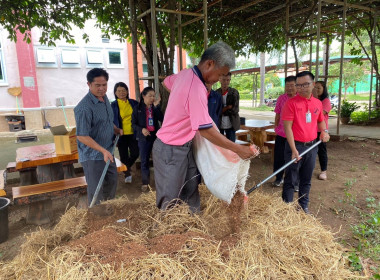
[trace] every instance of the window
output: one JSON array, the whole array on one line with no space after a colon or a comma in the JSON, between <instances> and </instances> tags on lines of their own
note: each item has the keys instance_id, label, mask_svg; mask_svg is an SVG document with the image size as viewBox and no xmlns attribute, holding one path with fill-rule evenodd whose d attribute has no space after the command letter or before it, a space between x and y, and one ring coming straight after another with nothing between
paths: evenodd
<instances>
[{"instance_id":1,"label":"window","mask_svg":"<svg viewBox=\"0 0 380 280\"><path fill-rule=\"evenodd\" d=\"M109 43L110 42L110 38L105 34L102 34L102 38L101 36L102 39L102 43Z\"/></svg>"},{"instance_id":2,"label":"window","mask_svg":"<svg viewBox=\"0 0 380 280\"><path fill-rule=\"evenodd\" d=\"M0 42L0 84L6 84L7 82L6 80L5 67L3 51L1 41Z\"/></svg>"},{"instance_id":3,"label":"window","mask_svg":"<svg viewBox=\"0 0 380 280\"><path fill-rule=\"evenodd\" d=\"M123 62L122 50L108 50L108 68L122 68L123 66Z\"/></svg>"},{"instance_id":4,"label":"window","mask_svg":"<svg viewBox=\"0 0 380 280\"><path fill-rule=\"evenodd\" d=\"M54 48L42 47L37 47L36 51L37 61L37 66L40 67L57 67L56 57Z\"/></svg>"},{"instance_id":5,"label":"window","mask_svg":"<svg viewBox=\"0 0 380 280\"><path fill-rule=\"evenodd\" d=\"M61 52L61 57L62 67L67 68L80 68L80 54L78 49L70 48L63 48Z\"/></svg>"},{"instance_id":6,"label":"window","mask_svg":"<svg viewBox=\"0 0 380 280\"><path fill-rule=\"evenodd\" d=\"M120 52L110 51L109 52L109 64L121 64L121 54Z\"/></svg>"},{"instance_id":7,"label":"window","mask_svg":"<svg viewBox=\"0 0 380 280\"><path fill-rule=\"evenodd\" d=\"M143 72L145 73L146 72L147 74L148 70L148 65L145 63L142 64L143 68Z\"/></svg>"},{"instance_id":8,"label":"window","mask_svg":"<svg viewBox=\"0 0 380 280\"><path fill-rule=\"evenodd\" d=\"M87 67L103 67L103 54L101 49L88 49L87 52Z\"/></svg>"}]
</instances>

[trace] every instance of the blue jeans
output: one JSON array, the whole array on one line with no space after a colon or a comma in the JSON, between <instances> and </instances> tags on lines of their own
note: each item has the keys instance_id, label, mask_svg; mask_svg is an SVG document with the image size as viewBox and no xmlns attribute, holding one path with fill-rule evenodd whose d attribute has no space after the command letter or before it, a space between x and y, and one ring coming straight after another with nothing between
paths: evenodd
<instances>
[{"instance_id":1,"label":"blue jeans","mask_svg":"<svg viewBox=\"0 0 380 280\"><path fill-rule=\"evenodd\" d=\"M236 133L234 129L232 128L228 128L230 129L220 129L220 133L224 135L224 132L227 138L228 139L233 142L237 141L236 140Z\"/></svg>"},{"instance_id":2,"label":"blue jeans","mask_svg":"<svg viewBox=\"0 0 380 280\"><path fill-rule=\"evenodd\" d=\"M150 157L154 141L148 141L150 140L145 141L139 140L138 143L139 150L140 152L141 168L142 184L147 186L150 182L150 168L149 170Z\"/></svg>"}]
</instances>

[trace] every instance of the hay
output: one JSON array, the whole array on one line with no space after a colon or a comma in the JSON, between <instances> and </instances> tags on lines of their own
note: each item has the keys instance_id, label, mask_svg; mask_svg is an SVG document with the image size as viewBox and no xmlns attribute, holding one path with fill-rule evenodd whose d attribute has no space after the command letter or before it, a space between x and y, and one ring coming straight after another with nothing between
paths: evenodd
<instances>
[{"instance_id":1,"label":"hay","mask_svg":"<svg viewBox=\"0 0 380 280\"><path fill-rule=\"evenodd\" d=\"M355 279L359 278L347 269L342 247L334 241L334 235L327 230L314 218L296 210L293 204L285 204L277 197L256 192L251 194L248 206L240 215L241 221L239 234L231 232L229 209L226 204L212 197L204 186L200 188L202 214L193 216L186 205L179 205L166 212L162 212L155 207L155 194L151 192L143 195L135 201L128 201L125 197L107 202L112 204L117 209L114 216L99 221L84 212L71 208L53 230L41 230L28 236L20 254L12 261L1 265L0 276L6 279ZM121 217L125 217L127 221L123 224L114 222Z\"/></svg>"}]
</instances>

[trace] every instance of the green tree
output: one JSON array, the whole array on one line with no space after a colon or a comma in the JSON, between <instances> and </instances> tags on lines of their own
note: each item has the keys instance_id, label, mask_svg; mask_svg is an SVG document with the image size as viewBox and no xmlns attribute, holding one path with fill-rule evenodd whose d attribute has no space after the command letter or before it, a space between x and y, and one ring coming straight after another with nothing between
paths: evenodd
<instances>
[{"instance_id":1,"label":"green tree","mask_svg":"<svg viewBox=\"0 0 380 280\"><path fill-rule=\"evenodd\" d=\"M355 63L349 62L344 62L343 65L342 82L342 86L344 89L344 101L346 98L347 90L349 87L353 87L355 91L356 84L360 82L365 81L367 76L366 71L368 74L368 63L362 64L364 65L359 65ZM340 63L336 63L330 66L330 75L339 76L340 70ZM328 86L330 89L335 81L340 79L338 78L330 78L328 81Z\"/></svg>"}]
</instances>

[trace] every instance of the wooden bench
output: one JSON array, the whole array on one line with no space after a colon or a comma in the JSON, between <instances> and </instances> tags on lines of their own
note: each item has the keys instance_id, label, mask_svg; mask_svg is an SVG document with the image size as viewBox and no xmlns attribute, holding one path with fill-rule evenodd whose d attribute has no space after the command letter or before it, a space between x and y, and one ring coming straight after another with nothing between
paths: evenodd
<instances>
[{"instance_id":1,"label":"wooden bench","mask_svg":"<svg viewBox=\"0 0 380 280\"><path fill-rule=\"evenodd\" d=\"M62 180L45 183L26 186L14 187L12 189L13 200L14 204L19 205L29 204L35 202L42 201L50 198L64 196L76 193L86 193L87 184L84 176L78 177Z\"/></svg>"},{"instance_id":2,"label":"wooden bench","mask_svg":"<svg viewBox=\"0 0 380 280\"><path fill-rule=\"evenodd\" d=\"M244 141L237 139L235 142L235 143L241 145L248 146L251 144L249 142L245 141Z\"/></svg>"},{"instance_id":3,"label":"wooden bench","mask_svg":"<svg viewBox=\"0 0 380 280\"><path fill-rule=\"evenodd\" d=\"M276 134L274 129L269 129L265 130L267 134L267 141L271 141L275 140Z\"/></svg>"},{"instance_id":4,"label":"wooden bench","mask_svg":"<svg viewBox=\"0 0 380 280\"><path fill-rule=\"evenodd\" d=\"M273 164L274 160L274 154L275 140L271 140L273 141L266 141L264 142L264 146L268 147L268 148L271 152L271 160Z\"/></svg>"},{"instance_id":5,"label":"wooden bench","mask_svg":"<svg viewBox=\"0 0 380 280\"><path fill-rule=\"evenodd\" d=\"M12 190L13 203L17 205L29 205L26 221L29 224L40 225L49 223L51 219L50 214L51 212L52 198L59 197L66 197L66 196L78 193L83 197L87 191L87 184L84 176L78 177L38 184L17 187L13 187ZM127 168L119 159L115 158L118 173L119 172L127 171ZM87 202L79 202L83 205L88 203ZM88 200L86 196L84 200Z\"/></svg>"},{"instance_id":6,"label":"wooden bench","mask_svg":"<svg viewBox=\"0 0 380 280\"><path fill-rule=\"evenodd\" d=\"M242 130L240 129L235 132L236 136L236 139L244 141L248 141L248 139L249 131L247 130Z\"/></svg>"}]
</instances>

